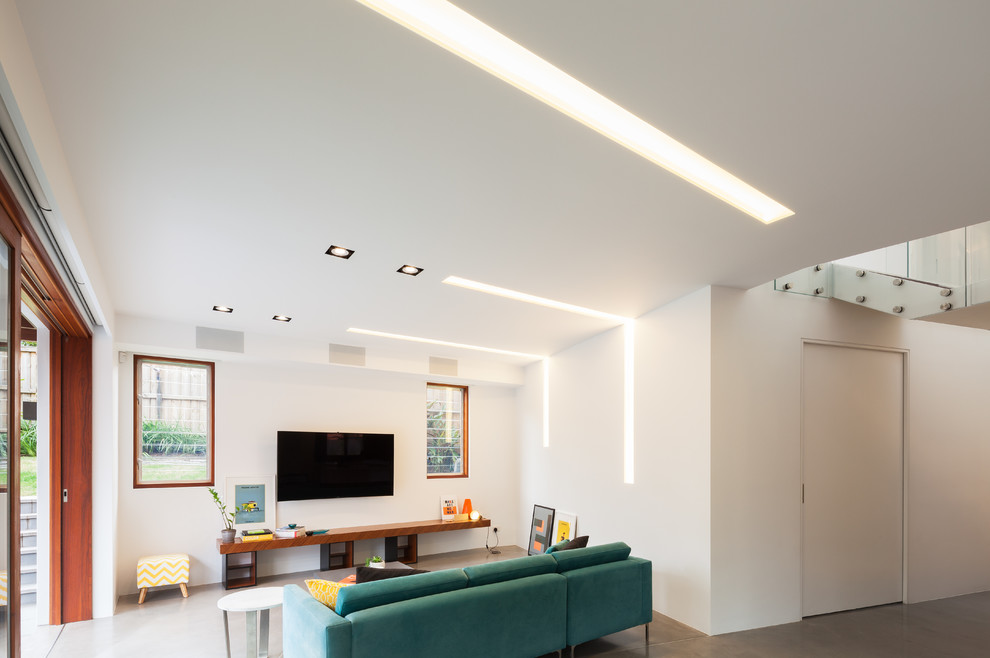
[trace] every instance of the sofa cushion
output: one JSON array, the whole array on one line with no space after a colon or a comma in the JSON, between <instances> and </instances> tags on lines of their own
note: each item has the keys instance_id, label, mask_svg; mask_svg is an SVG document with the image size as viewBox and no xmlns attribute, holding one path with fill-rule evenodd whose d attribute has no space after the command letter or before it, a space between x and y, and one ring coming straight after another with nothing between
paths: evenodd
<instances>
[{"instance_id":1,"label":"sofa cushion","mask_svg":"<svg viewBox=\"0 0 990 658\"><path fill-rule=\"evenodd\" d=\"M332 581L317 579L306 579L305 584L311 594L316 600L330 608L335 609L339 592L341 588L349 586L349 583L341 583Z\"/></svg>"},{"instance_id":2,"label":"sofa cushion","mask_svg":"<svg viewBox=\"0 0 990 658\"><path fill-rule=\"evenodd\" d=\"M525 557L488 563L466 567L463 570L467 577L469 587L478 586L518 579L540 574L555 573L557 569L556 561L548 555L534 555Z\"/></svg>"},{"instance_id":3,"label":"sofa cushion","mask_svg":"<svg viewBox=\"0 0 990 658\"><path fill-rule=\"evenodd\" d=\"M621 541L608 544L563 551L558 551L550 555L557 563L557 572L562 573L576 569L624 560L629 557L631 550L629 546Z\"/></svg>"},{"instance_id":4,"label":"sofa cushion","mask_svg":"<svg viewBox=\"0 0 990 658\"><path fill-rule=\"evenodd\" d=\"M467 577L460 569L421 574L413 578L398 578L364 583L342 589L338 594L337 613L345 617L354 612L391 603L467 588Z\"/></svg>"},{"instance_id":5,"label":"sofa cushion","mask_svg":"<svg viewBox=\"0 0 990 658\"><path fill-rule=\"evenodd\" d=\"M382 569L364 566L357 567L355 583L362 583L399 577L409 576L418 574L429 573L429 570L423 570L400 568L382 568Z\"/></svg>"},{"instance_id":6,"label":"sofa cushion","mask_svg":"<svg viewBox=\"0 0 990 658\"><path fill-rule=\"evenodd\" d=\"M577 537L571 540L563 547L557 550L572 550L587 547L589 540L589 536L586 535L584 536Z\"/></svg>"},{"instance_id":7,"label":"sofa cushion","mask_svg":"<svg viewBox=\"0 0 990 658\"><path fill-rule=\"evenodd\" d=\"M572 550L586 547L589 540L589 536L582 536L569 540L563 540L550 547L546 552L548 554L566 550Z\"/></svg>"}]
</instances>

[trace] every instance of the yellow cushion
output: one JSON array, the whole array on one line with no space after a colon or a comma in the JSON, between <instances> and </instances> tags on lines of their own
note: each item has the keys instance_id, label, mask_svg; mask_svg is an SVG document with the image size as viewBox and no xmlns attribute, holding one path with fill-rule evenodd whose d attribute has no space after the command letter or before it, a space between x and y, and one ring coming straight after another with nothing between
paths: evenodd
<instances>
[{"instance_id":1,"label":"yellow cushion","mask_svg":"<svg viewBox=\"0 0 990 658\"><path fill-rule=\"evenodd\" d=\"M338 594L341 589L350 585L350 583L342 583L331 581L316 579L307 579L305 583L311 594L316 600L332 609L335 609Z\"/></svg>"},{"instance_id":2,"label":"yellow cushion","mask_svg":"<svg viewBox=\"0 0 990 658\"><path fill-rule=\"evenodd\" d=\"M138 588L152 587L162 585L184 583L189 582L189 556L185 554L162 555L141 557L138 561L137 568L137 584Z\"/></svg>"}]
</instances>

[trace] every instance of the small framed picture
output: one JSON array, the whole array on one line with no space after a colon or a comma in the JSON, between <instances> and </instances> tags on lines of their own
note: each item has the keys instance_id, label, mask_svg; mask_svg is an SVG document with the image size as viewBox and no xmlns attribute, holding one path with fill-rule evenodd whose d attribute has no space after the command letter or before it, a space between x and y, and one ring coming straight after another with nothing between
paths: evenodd
<instances>
[{"instance_id":1,"label":"small framed picture","mask_svg":"<svg viewBox=\"0 0 990 658\"><path fill-rule=\"evenodd\" d=\"M448 496L441 496L440 501L441 521L448 522L454 521L457 514L458 504L456 498Z\"/></svg>"},{"instance_id":2,"label":"small framed picture","mask_svg":"<svg viewBox=\"0 0 990 658\"><path fill-rule=\"evenodd\" d=\"M566 512L557 512L555 515L553 537L550 544L555 544L561 541L574 539L576 535L576 516Z\"/></svg>"},{"instance_id":3,"label":"small framed picture","mask_svg":"<svg viewBox=\"0 0 990 658\"><path fill-rule=\"evenodd\" d=\"M225 501L229 510L240 509L235 513L234 522L234 527L239 530L251 530L277 527L275 520L275 476L255 476L253 477L227 477L225 481L226 496Z\"/></svg>"},{"instance_id":4,"label":"small framed picture","mask_svg":"<svg viewBox=\"0 0 990 658\"><path fill-rule=\"evenodd\" d=\"M531 531L528 548L528 554L531 555L544 553L551 544L554 513L554 509L538 505L534 505Z\"/></svg>"}]
</instances>

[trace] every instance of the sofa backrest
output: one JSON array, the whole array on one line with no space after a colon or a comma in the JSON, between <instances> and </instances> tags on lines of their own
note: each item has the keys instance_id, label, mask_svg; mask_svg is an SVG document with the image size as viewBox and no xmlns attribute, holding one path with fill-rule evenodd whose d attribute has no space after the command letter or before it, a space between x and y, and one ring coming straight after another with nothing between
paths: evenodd
<instances>
[{"instance_id":1,"label":"sofa backrest","mask_svg":"<svg viewBox=\"0 0 990 658\"><path fill-rule=\"evenodd\" d=\"M463 570L468 579L468 587L478 586L518 579L541 574L556 573L557 569L557 562L549 555L534 555L526 557L500 561L465 567Z\"/></svg>"},{"instance_id":2,"label":"sofa backrest","mask_svg":"<svg viewBox=\"0 0 990 658\"><path fill-rule=\"evenodd\" d=\"M467 584L467 576L459 568L364 583L342 588L338 594L336 609L337 614L344 617L354 612L388 604L466 588Z\"/></svg>"},{"instance_id":3,"label":"sofa backrest","mask_svg":"<svg viewBox=\"0 0 990 658\"><path fill-rule=\"evenodd\" d=\"M549 573L476 587L471 587L358 611L347 616L351 632L351 651L344 658L436 658L440 657L497 658L540 656L564 648L566 635L566 575ZM337 654L328 654L326 658L336 658ZM404 579L414 579L422 576L411 576Z\"/></svg>"},{"instance_id":4,"label":"sofa backrest","mask_svg":"<svg viewBox=\"0 0 990 658\"><path fill-rule=\"evenodd\" d=\"M629 557L631 550L629 546L622 541L608 544L554 552L548 556L556 561L558 574L573 570L596 565L625 560Z\"/></svg>"}]
</instances>

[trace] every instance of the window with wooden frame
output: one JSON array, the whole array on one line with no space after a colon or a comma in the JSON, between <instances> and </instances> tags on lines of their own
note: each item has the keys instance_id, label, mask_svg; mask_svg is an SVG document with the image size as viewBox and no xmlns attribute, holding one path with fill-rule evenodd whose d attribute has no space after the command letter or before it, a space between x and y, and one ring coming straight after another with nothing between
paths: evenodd
<instances>
[{"instance_id":1,"label":"window with wooden frame","mask_svg":"<svg viewBox=\"0 0 990 658\"><path fill-rule=\"evenodd\" d=\"M428 383L427 388L426 413L427 427L427 478L458 477L468 477L468 387L462 386Z\"/></svg>"},{"instance_id":2,"label":"window with wooden frame","mask_svg":"<svg viewBox=\"0 0 990 658\"><path fill-rule=\"evenodd\" d=\"M153 487L208 486L214 485L214 363L208 362L150 356L134 355L134 488Z\"/></svg>"}]
</instances>

